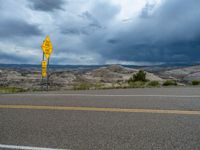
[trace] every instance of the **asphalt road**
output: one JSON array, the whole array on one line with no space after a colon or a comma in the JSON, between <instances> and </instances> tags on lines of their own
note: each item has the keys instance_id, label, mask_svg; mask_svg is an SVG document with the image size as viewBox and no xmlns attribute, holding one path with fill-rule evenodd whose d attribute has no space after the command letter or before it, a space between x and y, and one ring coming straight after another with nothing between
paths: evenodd
<instances>
[{"instance_id":1,"label":"asphalt road","mask_svg":"<svg viewBox=\"0 0 200 150\"><path fill-rule=\"evenodd\" d=\"M136 89L114 90L82 91L52 92L48 93L44 92L38 93L12 94L0 94L0 149L34 149L38 150L44 148L47 150L54 149L89 150L167 150L200 150L200 88L158 88L156 89Z\"/></svg>"}]
</instances>

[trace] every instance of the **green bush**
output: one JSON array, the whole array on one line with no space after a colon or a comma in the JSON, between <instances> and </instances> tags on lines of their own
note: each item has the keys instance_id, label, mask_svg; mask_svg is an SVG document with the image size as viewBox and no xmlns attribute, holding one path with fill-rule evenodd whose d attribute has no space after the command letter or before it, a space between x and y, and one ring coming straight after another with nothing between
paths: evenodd
<instances>
[{"instance_id":1,"label":"green bush","mask_svg":"<svg viewBox=\"0 0 200 150\"><path fill-rule=\"evenodd\" d=\"M156 87L160 85L161 84L157 81L150 81L148 84L148 86Z\"/></svg>"},{"instance_id":2,"label":"green bush","mask_svg":"<svg viewBox=\"0 0 200 150\"><path fill-rule=\"evenodd\" d=\"M200 83L200 81L196 80L193 80L192 83L192 85L199 85Z\"/></svg>"},{"instance_id":3,"label":"green bush","mask_svg":"<svg viewBox=\"0 0 200 150\"><path fill-rule=\"evenodd\" d=\"M164 86L176 86L177 84L178 83L174 80L168 80L164 82L163 85Z\"/></svg>"},{"instance_id":4,"label":"green bush","mask_svg":"<svg viewBox=\"0 0 200 150\"><path fill-rule=\"evenodd\" d=\"M145 82L139 81L135 81L137 82L130 82L129 85L130 88L144 88L145 86Z\"/></svg>"},{"instance_id":5,"label":"green bush","mask_svg":"<svg viewBox=\"0 0 200 150\"><path fill-rule=\"evenodd\" d=\"M146 73L142 70L140 70L140 71L132 76L128 81L128 83L130 83L138 81L146 82L147 81L146 78Z\"/></svg>"},{"instance_id":6,"label":"green bush","mask_svg":"<svg viewBox=\"0 0 200 150\"><path fill-rule=\"evenodd\" d=\"M25 92L28 90L22 89L24 88L10 87L0 87L0 93L14 93Z\"/></svg>"},{"instance_id":7,"label":"green bush","mask_svg":"<svg viewBox=\"0 0 200 150\"><path fill-rule=\"evenodd\" d=\"M98 82L94 85L95 89L102 89L103 88L103 84L102 84L99 82Z\"/></svg>"},{"instance_id":8,"label":"green bush","mask_svg":"<svg viewBox=\"0 0 200 150\"><path fill-rule=\"evenodd\" d=\"M91 85L87 83L81 83L77 85L75 85L73 89L76 90L89 90L91 87Z\"/></svg>"}]
</instances>

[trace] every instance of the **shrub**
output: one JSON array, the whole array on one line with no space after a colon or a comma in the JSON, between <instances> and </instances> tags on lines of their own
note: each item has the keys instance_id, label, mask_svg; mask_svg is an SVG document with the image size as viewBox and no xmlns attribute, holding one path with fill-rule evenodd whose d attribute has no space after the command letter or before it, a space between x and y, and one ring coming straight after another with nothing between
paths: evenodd
<instances>
[{"instance_id":1,"label":"shrub","mask_svg":"<svg viewBox=\"0 0 200 150\"><path fill-rule=\"evenodd\" d=\"M98 82L94 85L95 89L102 89L103 86L104 85L99 82Z\"/></svg>"},{"instance_id":2,"label":"shrub","mask_svg":"<svg viewBox=\"0 0 200 150\"><path fill-rule=\"evenodd\" d=\"M74 90L89 90L91 87L91 85L87 83L81 83L79 84L74 86Z\"/></svg>"},{"instance_id":3,"label":"shrub","mask_svg":"<svg viewBox=\"0 0 200 150\"><path fill-rule=\"evenodd\" d=\"M135 81L137 82L130 82L129 85L130 88L144 88L145 86L145 82L139 81Z\"/></svg>"},{"instance_id":4,"label":"shrub","mask_svg":"<svg viewBox=\"0 0 200 150\"><path fill-rule=\"evenodd\" d=\"M164 86L176 86L177 84L178 83L174 80L168 80L164 82L163 85Z\"/></svg>"},{"instance_id":5,"label":"shrub","mask_svg":"<svg viewBox=\"0 0 200 150\"><path fill-rule=\"evenodd\" d=\"M157 81L151 81L148 83L148 87L149 86L155 87L160 85L161 84Z\"/></svg>"},{"instance_id":6,"label":"shrub","mask_svg":"<svg viewBox=\"0 0 200 150\"><path fill-rule=\"evenodd\" d=\"M22 88L12 87L0 87L0 93L13 93L26 92L27 90Z\"/></svg>"},{"instance_id":7,"label":"shrub","mask_svg":"<svg viewBox=\"0 0 200 150\"><path fill-rule=\"evenodd\" d=\"M192 83L192 85L199 85L200 83L200 81L196 80L193 80Z\"/></svg>"},{"instance_id":8,"label":"shrub","mask_svg":"<svg viewBox=\"0 0 200 150\"><path fill-rule=\"evenodd\" d=\"M140 71L132 76L128 81L128 83L139 81L146 82L147 81L146 78L146 73L144 71L140 70Z\"/></svg>"}]
</instances>

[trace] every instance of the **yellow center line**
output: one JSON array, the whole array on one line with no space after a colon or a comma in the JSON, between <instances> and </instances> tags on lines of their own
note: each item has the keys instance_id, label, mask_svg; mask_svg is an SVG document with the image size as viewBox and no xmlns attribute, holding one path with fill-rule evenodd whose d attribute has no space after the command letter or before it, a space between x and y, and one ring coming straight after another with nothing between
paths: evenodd
<instances>
[{"instance_id":1,"label":"yellow center line","mask_svg":"<svg viewBox=\"0 0 200 150\"><path fill-rule=\"evenodd\" d=\"M0 109L24 109L41 110L60 110L77 111L88 111L105 112L114 112L131 113L147 113L164 114L171 114L188 115L199 115L200 117L200 111L195 111L177 110L168 110L150 109L132 109L114 108L105 108L87 107L76 107L58 106L47 106L29 105L0 105Z\"/></svg>"}]
</instances>

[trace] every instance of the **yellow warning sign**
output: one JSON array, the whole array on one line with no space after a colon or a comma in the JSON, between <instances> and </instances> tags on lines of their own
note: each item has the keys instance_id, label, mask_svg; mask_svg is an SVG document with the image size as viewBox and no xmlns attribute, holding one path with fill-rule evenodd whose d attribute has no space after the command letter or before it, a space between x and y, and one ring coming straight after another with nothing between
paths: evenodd
<instances>
[{"instance_id":1,"label":"yellow warning sign","mask_svg":"<svg viewBox=\"0 0 200 150\"><path fill-rule=\"evenodd\" d=\"M46 71L42 70L42 77L46 77L47 75Z\"/></svg>"},{"instance_id":2,"label":"yellow warning sign","mask_svg":"<svg viewBox=\"0 0 200 150\"><path fill-rule=\"evenodd\" d=\"M42 77L46 77L47 75L47 61L42 61Z\"/></svg>"},{"instance_id":3,"label":"yellow warning sign","mask_svg":"<svg viewBox=\"0 0 200 150\"><path fill-rule=\"evenodd\" d=\"M48 59L50 56L53 50L53 47L49 36L47 36L43 43L41 47L44 53L46 58Z\"/></svg>"},{"instance_id":4,"label":"yellow warning sign","mask_svg":"<svg viewBox=\"0 0 200 150\"><path fill-rule=\"evenodd\" d=\"M47 66L47 61L43 60L45 61L42 61L42 69L43 67L46 68Z\"/></svg>"}]
</instances>

